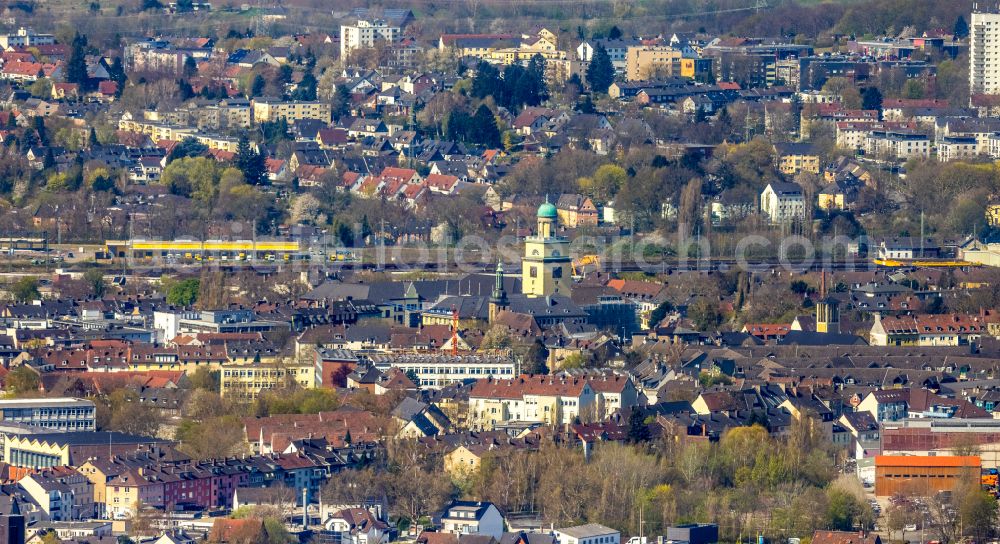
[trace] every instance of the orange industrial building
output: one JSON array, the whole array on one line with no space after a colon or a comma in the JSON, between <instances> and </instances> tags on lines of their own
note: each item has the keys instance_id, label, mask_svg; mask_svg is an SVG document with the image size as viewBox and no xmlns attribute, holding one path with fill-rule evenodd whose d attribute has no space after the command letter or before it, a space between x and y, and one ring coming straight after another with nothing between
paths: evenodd
<instances>
[{"instance_id":1,"label":"orange industrial building","mask_svg":"<svg viewBox=\"0 0 1000 544\"><path fill-rule=\"evenodd\" d=\"M981 470L981 459L977 456L875 456L875 496L890 496L898 493L922 495L929 495L941 491L951 491L964 481L975 484L979 481Z\"/></svg>"}]
</instances>

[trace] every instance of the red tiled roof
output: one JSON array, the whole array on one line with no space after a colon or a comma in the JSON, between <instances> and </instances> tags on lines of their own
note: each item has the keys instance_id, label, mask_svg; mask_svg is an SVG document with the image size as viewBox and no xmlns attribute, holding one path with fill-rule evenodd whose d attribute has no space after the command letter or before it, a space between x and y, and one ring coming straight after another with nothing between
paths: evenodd
<instances>
[{"instance_id":1,"label":"red tiled roof","mask_svg":"<svg viewBox=\"0 0 1000 544\"><path fill-rule=\"evenodd\" d=\"M727 392L721 391L707 391L702 393L700 397L705 403L709 411L714 412L732 410L736 409L736 403L732 396Z\"/></svg>"},{"instance_id":2,"label":"red tiled roof","mask_svg":"<svg viewBox=\"0 0 1000 544\"><path fill-rule=\"evenodd\" d=\"M458 176L438 174L429 174L426 178L426 184L431 188L443 192L450 193L459 181Z\"/></svg>"},{"instance_id":3,"label":"red tiled roof","mask_svg":"<svg viewBox=\"0 0 1000 544\"><path fill-rule=\"evenodd\" d=\"M414 184L410 184L403 187L403 188L400 192L404 198L411 201L415 200L420 197L423 192L425 191L425 187L422 185Z\"/></svg>"},{"instance_id":4,"label":"red tiled roof","mask_svg":"<svg viewBox=\"0 0 1000 544\"><path fill-rule=\"evenodd\" d=\"M397 368L391 368L386 375L386 379L380 382L379 385L386 389L398 391L412 391L420 388L409 379L401 369Z\"/></svg>"},{"instance_id":5,"label":"red tiled roof","mask_svg":"<svg viewBox=\"0 0 1000 544\"><path fill-rule=\"evenodd\" d=\"M322 129L318 131L317 136L319 141L324 145L344 144L348 142L348 130L333 128L335 129Z\"/></svg>"},{"instance_id":6,"label":"red tiled roof","mask_svg":"<svg viewBox=\"0 0 1000 544\"><path fill-rule=\"evenodd\" d=\"M353 187L362 176L362 174L355 172L348 171L343 174L342 178L342 182L344 187Z\"/></svg>"},{"instance_id":7,"label":"red tiled roof","mask_svg":"<svg viewBox=\"0 0 1000 544\"><path fill-rule=\"evenodd\" d=\"M156 146L165 150L168 156L170 155L174 148L179 142L175 140L157 140L155 143Z\"/></svg>"},{"instance_id":8,"label":"red tiled roof","mask_svg":"<svg viewBox=\"0 0 1000 544\"><path fill-rule=\"evenodd\" d=\"M491 378L477 380L470 393L470 397L518 399L526 395L553 396L580 396L587 385L587 380L580 378L569 378L549 376L523 375L519 377L506 380L498 380Z\"/></svg>"},{"instance_id":9,"label":"red tiled roof","mask_svg":"<svg viewBox=\"0 0 1000 544\"><path fill-rule=\"evenodd\" d=\"M760 337L782 337L789 333L791 329L790 325L786 324L746 324L744 328L745 328L748 334Z\"/></svg>"},{"instance_id":10,"label":"red tiled roof","mask_svg":"<svg viewBox=\"0 0 1000 544\"><path fill-rule=\"evenodd\" d=\"M98 92L104 95L108 96L116 94L118 90L118 83L114 81L102 81L98 83Z\"/></svg>"},{"instance_id":11,"label":"red tiled roof","mask_svg":"<svg viewBox=\"0 0 1000 544\"><path fill-rule=\"evenodd\" d=\"M30 63L36 60L30 52L26 52L4 51L0 56L6 62L15 62Z\"/></svg>"},{"instance_id":12,"label":"red tiled roof","mask_svg":"<svg viewBox=\"0 0 1000 544\"><path fill-rule=\"evenodd\" d=\"M663 291L664 287L662 283L631 280L613 279L608 281L607 286L626 296L632 297L651 298L655 298Z\"/></svg>"},{"instance_id":13,"label":"red tiled roof","mask_svg":"<svg viewBox=\"0 0 1000 544\"><path fill-rule=\"evenodd\" d=\"M219 162L229 162L233 161L236 155L234 152L227 151L218 149L209 149L207 154Z\"/></svg>"},{"instance_id":14,"label":"red tiled roof","mask_svg":"<svg viewBox=\"0 0 1000 544\"><path fill-rule=\"evenodd\" d=\"M2 71L4 74L25 76L27 77L36 76L41 72L47 77L52 75L58 66L51 64L45 64L34 62L21 62L15 61L4 64Z\"/></svg>"},{"instance_id":15,"label":"red tiled roof","mask_svg":"<svg viewBox=\"0 0 1000 544\"><path fill-rule=\"evenodd\" d=\"M620 394L631 381L629 377L617 374L601 374L603 375L588 377L587 380L591 387L595 392L606 393Z\"/></svg>"},{"instance_id":16,"label":"red tiled roof","mask_svg":"<svg viewBox=\"0 0 1000 544\"><path fill-rule=\"evenodd\" d=\"M890 316L881 318L882 327L890 334L932 334L936 333L961 334L979 334L987 330L988 318L977 315L952 314L942 315L922 314L922 315L894 317Z\"/></svg>"},{"instance_id":17,"label":"red tiled roof","mask_svg":"<svg viewBox=\"0 0 1000 544\"><path fill-rule=\"evenodd\" d=\"M210 532L209 541L217 542L255 541L261 535L265 534L265 529L262 520L252 518L240 519L216 518Z\"/></svg>"},{"instance_id":18,"label":"red tiled roof","mask_svg":"<svg viewBox=\"0 0 1000 544\"><path fill-rule=\"evenodd\" d=\"M411 169L392 167L385 167L381 173L380 176L385 179L401 179L405 181L408 181L418 174L415 170Z\"/></svg>"},{"instance_id":19,"label":"red tiled roof","mask_svg":"<svg viewBox=\"0 0 1000 544\"><path fill-rule=\"evenodd\" d=\"M275 451L281 451L292 441L306 438L310 436L314 438L325 438L331 445L342 446L348 432L354 443L374 442L379 439L381 432L375 415L370 412L349 408L343 408L333 411L321 412L317 414L285 414L259 418L254 417L242 419L247 439L256 443L262 436L265 444L269 444Z\"/></svg>"},{"instance_id":20,"label":"red tiled roof","mask_svg":"<svg viewBox=\"0 0 1000 544\"><path fill-rule=\"evenodd\" d=\"M272 174L276 174L280 172L282 168L285 168L286 160L269 158L265 160L265 165L268 173Z\"/></svg>"}]
</instances>

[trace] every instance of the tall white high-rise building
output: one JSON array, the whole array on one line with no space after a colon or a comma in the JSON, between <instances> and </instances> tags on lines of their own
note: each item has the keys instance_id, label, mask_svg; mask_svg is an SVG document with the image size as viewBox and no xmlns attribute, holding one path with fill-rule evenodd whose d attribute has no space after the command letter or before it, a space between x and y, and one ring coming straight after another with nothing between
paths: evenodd
<instances>
[{"instance_id":1,"label":"tall white high-rise building","mask_svg":"<svg viewBox=\"0 0 1000 544\"><path fill-rule=\"evenodd\" d=\"M397 42L401 35L401 28L397 26L391 26L384 21L379 20L373 21L358 20L357 25L341 25L341 32L340 55L343 60L351 50L375 46L375 42L384 41L390 43Z\"/></svg>"},{"instance_id":2,"label":"tall white high-rise building","mask_svg":"<svg viewBox=\"0 0 1000 544\"><path fill-rule=\"evenodd\" d=\"M993 95L1000 94L1000 11L994 9L990 11L980 10L978 5L974 5L970 27L970 91L972 95L982 94Z\"/></svg>"}]
</instances>

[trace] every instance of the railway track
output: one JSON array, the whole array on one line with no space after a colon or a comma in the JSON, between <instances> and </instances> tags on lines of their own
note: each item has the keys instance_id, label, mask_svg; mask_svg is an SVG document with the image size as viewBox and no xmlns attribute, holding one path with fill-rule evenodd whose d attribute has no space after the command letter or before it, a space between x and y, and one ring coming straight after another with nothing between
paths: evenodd
<instances>
[{"instance_id":1,"label":"railway track","mask_svg":"<svg viewBox=\"0 0 1000 544\"><path fill-rule=\"evenodd\" d=\"M187 272L191 273L207 269L235 272L251 270L266 274L288 271L376 271L390 273L420 272L447 273L493 272L497 262L477 260L459 263L444 261L421 261L409 262L397 260L383 263L373 262L320 262L298 261L280 263L268 262L136 263L126 265L123 270L121 263L111 263L103 267L111 273L117 270L126 275L157 276L172 270L182 273ZM702 259L686 261L682 260L609 262L599 269L605 272L624 273L643 272L654 274L669 274L677 272L724 272L732 270L744 270L755 273L777 273L785 271L800 273L824 270L831 271L854 271L875 270L878 266L867 260L831 261L788 261L784 262L767 260L738 261L734 259ZM518 262L504 263L509 271L519 271Z\"/></svg>"}]
</instances>

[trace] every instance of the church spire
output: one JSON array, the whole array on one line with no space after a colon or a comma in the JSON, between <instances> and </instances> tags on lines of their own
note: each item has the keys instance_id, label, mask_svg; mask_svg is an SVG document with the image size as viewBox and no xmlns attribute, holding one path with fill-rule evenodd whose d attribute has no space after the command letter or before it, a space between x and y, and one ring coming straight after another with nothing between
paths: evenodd
<instances>
[{"instance_id":1,"label":"church spire","mask_svg":"<svg viewBox=\"0 0 1000 544\"><path fill-rule=\"evenodd\" d=\"M504 272L502 263L502 259L498 259L495 274L495 284L493 294L493 298L500 298L500 296L504 290L503 284L504 278Z\"/></svg>"},{"instance_id":2,"label":"church spire","mask_svg":"<svg viewBox=\"0 0 1000 544\"><path fill-rule=\"evenodd\" d=\"M495 276L495 285L489 303L489 318L491 322L496 318L500 311L509 307L509 304L504 286L504 274L502 260L498 259Z\"/></svg>"}]
</instances>

